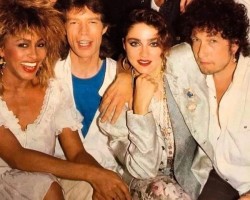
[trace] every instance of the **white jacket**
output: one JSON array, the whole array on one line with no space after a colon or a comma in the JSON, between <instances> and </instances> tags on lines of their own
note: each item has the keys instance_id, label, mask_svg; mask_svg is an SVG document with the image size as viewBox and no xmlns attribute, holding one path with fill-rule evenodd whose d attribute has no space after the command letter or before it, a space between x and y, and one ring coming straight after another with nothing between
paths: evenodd
<instances>
[{"instance_id":1,"label":"white jacket","mask_svg":"<svg viewBox=\"0 0 250 200\"><path fill-rule=\"evenodd\" d=\"M97 118L99 115L99 111L98 109L89 128L89 129L85 139L79 129L79 134L85 148L87 152L91 154L102 166L113 171L121 173L121 168L116 161L109 148L107 144L107 137L100 132L97 123ZM73 94L72 78L71 69L71 60L69 54L65 60L60 60L56 63L55 70L56 77L65 81L69 87L71 91L72 98L74 99ZM103 84L99 91L99 96L103 96L104 92L114 79L116 75L116 62L110 58L106 58L106 70ZM64 157L62 150L58 141L57 141L55 153L56 157Z\"/></svg>"}]
</instances>

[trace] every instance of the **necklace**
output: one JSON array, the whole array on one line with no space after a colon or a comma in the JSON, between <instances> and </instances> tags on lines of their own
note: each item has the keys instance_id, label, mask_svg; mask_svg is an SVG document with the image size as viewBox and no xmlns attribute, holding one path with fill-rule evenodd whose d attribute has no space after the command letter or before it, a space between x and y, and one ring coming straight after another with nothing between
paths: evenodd
<instances>
[{"instance_id":1,"label":"necklace","mask_svg":"<svg viewBox=\"0 0 250 200\"><path fill-rule=\"evenodd\" d=\"M174 137L171 123L168 109L167 104L166 88L165 87L164 81L166 77L164 77L164 73L162 73L162 81L160 85L159 84L160 90L160 96L157 102L156 97L153 103L158 108L154 108L153 111L155 110L156 113L155 118L156 122L160 129L162 135L163 135L165 142L167 150L166 149L167 159L167 168L173 169L174 151Z\"/></svg>"}]
</instances>

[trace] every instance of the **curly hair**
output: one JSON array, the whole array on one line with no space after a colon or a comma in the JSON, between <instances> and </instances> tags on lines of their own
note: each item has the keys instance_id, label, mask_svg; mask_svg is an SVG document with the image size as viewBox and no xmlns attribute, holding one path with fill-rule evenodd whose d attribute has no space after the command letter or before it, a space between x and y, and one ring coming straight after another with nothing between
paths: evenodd
<instances>
[{"instance_id":1,"label":"curly hair","mask_svg":"<svg viewBox=\"0 0 250 200\"><path fill-rule=\"evenodd\" d=\"M154 27L158 32L160 45L162 49L164 54L169 50L172 45L172 35L170 30L168 27L167 23L162 15L158 12L152 9L134 9L129 15L127 20L125 21L122 32L122 36L124 39L127 35L129 31L133 26L134 25L140 23L144 23L147 25Z\"/></svg>"},{"instance_id":2,"label":"curly hair","mask_svg":"<svg viewBox=\"0 0 250 200\"><path fill-rule=\"evenodd\" d=\"M54 77L54 67L55 63L60 57L60 52L62 48L65 41L65 30L63 22L61 13L52 8L50 4L47 0L9 0L0 3L0 47L4 47L5 38L9 36L13 36L17 35L21 36L24 34L36 34L45 40L47 53L45 58L40 69L37 74L38 82L43 86L47 86L48 82L50 78Z\"/></svg>"},{"instance_id":3,"label":"curly hair","mask_svg":"<svg viewBox=\"0 0 250 200\"><path fill-rule=\"evenodd\" d=\"M213 33L221 33L223 38L239 45L239 49L237 53L241 52L244 56L248 56L250 54L249 47L248 35L249 27L249 20L247 14L247 10L243 4L237 3L233 0L193 0L187 7L185 13L181 17L181 34L185 41L191 43L190 37L194 29L200 30Z\"/></svg>"},{"instance_id":4,"label":"curly hair","mask_svg":"<svg viewBox=\"0 0 250 200\"><path fill-rule=\"evenodd\" d=\"M99 14L100 14L101 18L101 22L102 22L104 26L109 26L109 22L107 16L107 10L102 0L57 0L56 4L54 5L54 9L55 8L64 14L64 22L66 22L66 15L70 10L75 9L81 11L86 7L94 13ZM113 50L107 38L108 30L103 36L101 45L100 50L100 57L103 58L112 56L113 52ZM61 54L61 58L64 59L67 57L70 48L69 44L67 44L64 50Z\"/></svg>"}]
</instances>

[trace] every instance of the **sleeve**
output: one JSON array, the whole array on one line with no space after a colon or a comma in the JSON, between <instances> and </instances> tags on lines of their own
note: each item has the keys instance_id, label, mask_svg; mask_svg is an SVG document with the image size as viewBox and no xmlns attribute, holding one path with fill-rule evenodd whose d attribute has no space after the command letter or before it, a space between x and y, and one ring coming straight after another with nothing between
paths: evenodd
<instances>
[{"instance_id":1,"label":"sleeve","mask_svg":"<svg viewBox=\"0 0 250 200\"><path fill-rule=\"evenodd\" d=\"M18 118L16 118L14 114L10 114L11 111L9 111L5 101L4 102L0 96L0 126L4 126L6 128L10 129L11 132L15 133L19 128Z\"/></svg>"},{"instance_id":2,"label":"sleeve","mask_svg":"<svg viewBox=\"0 0 250 200\"><path fill-rule=\"evenodd\" d=\"M141 179L155 177L158 171L162 156L162 150L159 144L160 137L158 137L155 122L152 113L148 113L148 114L144 116L138 115L133 114L133 112L124 110L119 118L115 124L111 124L107 122L103 123L99 122L100 127L103 132L108 136L109 140L109 144L114 154L119 160L126 167L129 172L133 177Z\"/></svg>"},{"instance_id":3,"label":"sleeve","mask_svg":"<svg viewBox=\"0 0 250 200\"><path fill-rule=\"evenodd\" d=\"M69 128L74 131L79 130L82 128L82 122L83 118L79 112L75 107L74 103L73 98L69 89L67 85L62 82L59 82L59 96L58 100L59 105L56 111L55 115L54 124L55 122L55 127L57 134L60 134L61 133L63 128Z\"/></svg>"}]
</instances>

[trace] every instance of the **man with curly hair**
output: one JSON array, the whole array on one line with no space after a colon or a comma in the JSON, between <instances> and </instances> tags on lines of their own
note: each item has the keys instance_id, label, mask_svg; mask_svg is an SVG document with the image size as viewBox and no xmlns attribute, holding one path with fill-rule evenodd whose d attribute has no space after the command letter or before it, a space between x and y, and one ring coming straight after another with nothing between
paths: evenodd
<instances>
[{"instance_id":1,"label":"man with curly hair","mask_svg":"<svg viewBox=\"0 0 250 200\"><path fill-rule=\"evenodd\" d=\"M191 94L186 96L180 104L184 104L185 101L195 97L197 101L193 103L196 110L188 112L188 107L179 106L185 119L191 119L191 127L196 128L198 123L204 123L203 130L193 135L201 147L201 151L194 163L194 172L199 180L204 186L199 198L199 200L208 200L221 199L225 200L244 199L250 199L250 155L249 157L250 146L248 142L250 138L250 70L249 43L248 39L249 29L249 20L247 16L247 9L243 4L237 3L233 0L194 0L187 8L183 16L183 35L191 46L197 66L190 64L190 58L186 58L184 51L191 51L186 43L173 48L168 60L169 66L168 70L171 72L173 66L176 73L178 70L180 74L174 74L180 77L188 77L186 84L184 84L185 78L175 84L169 72L169 80L171 91L182 90L181 84L185 87L190 88ZM208 105L199 110L200 101L207 102ZM212 165L210 172L208 161L204 162L206 156L211 160ZM181 101L177 94L173 93L177 101ZM181 57L182 66L176 61ZM184 70L187 74L183 75ZM197 116L203 117L198 119ZM182 64L186 62L186 66ZM192 70L196 68L200 70Z\"/></svg>"},{"instance_id":2,"label":"man with curly hair","mask_svg":"<svg viewBox=\"0 0 250 200\"><path fill-rule=\"evenodd\" d=\"M232 0L195 0L187 7L182 19L183 23L182 36L192 46L190 47L187 43L183 43L172 48L167 60L167 77L170 89L190 131L200 147L194 160L192 170L196 177L203 187L200 195L199 200L231 200L238 199L243 200L250 199L250 158L249 154L250 148L249 142L250 134L250 70L249 43L248 39L249 31L249 19L247 15L247 8L249 10L249 3L245 6ZM109 94L109 99L114 102L115 100ZM114 87L118 88L119 84L117 80L118 84ZM238 2L244 3L244 0Z\"/></svg>"}]
</instances>

